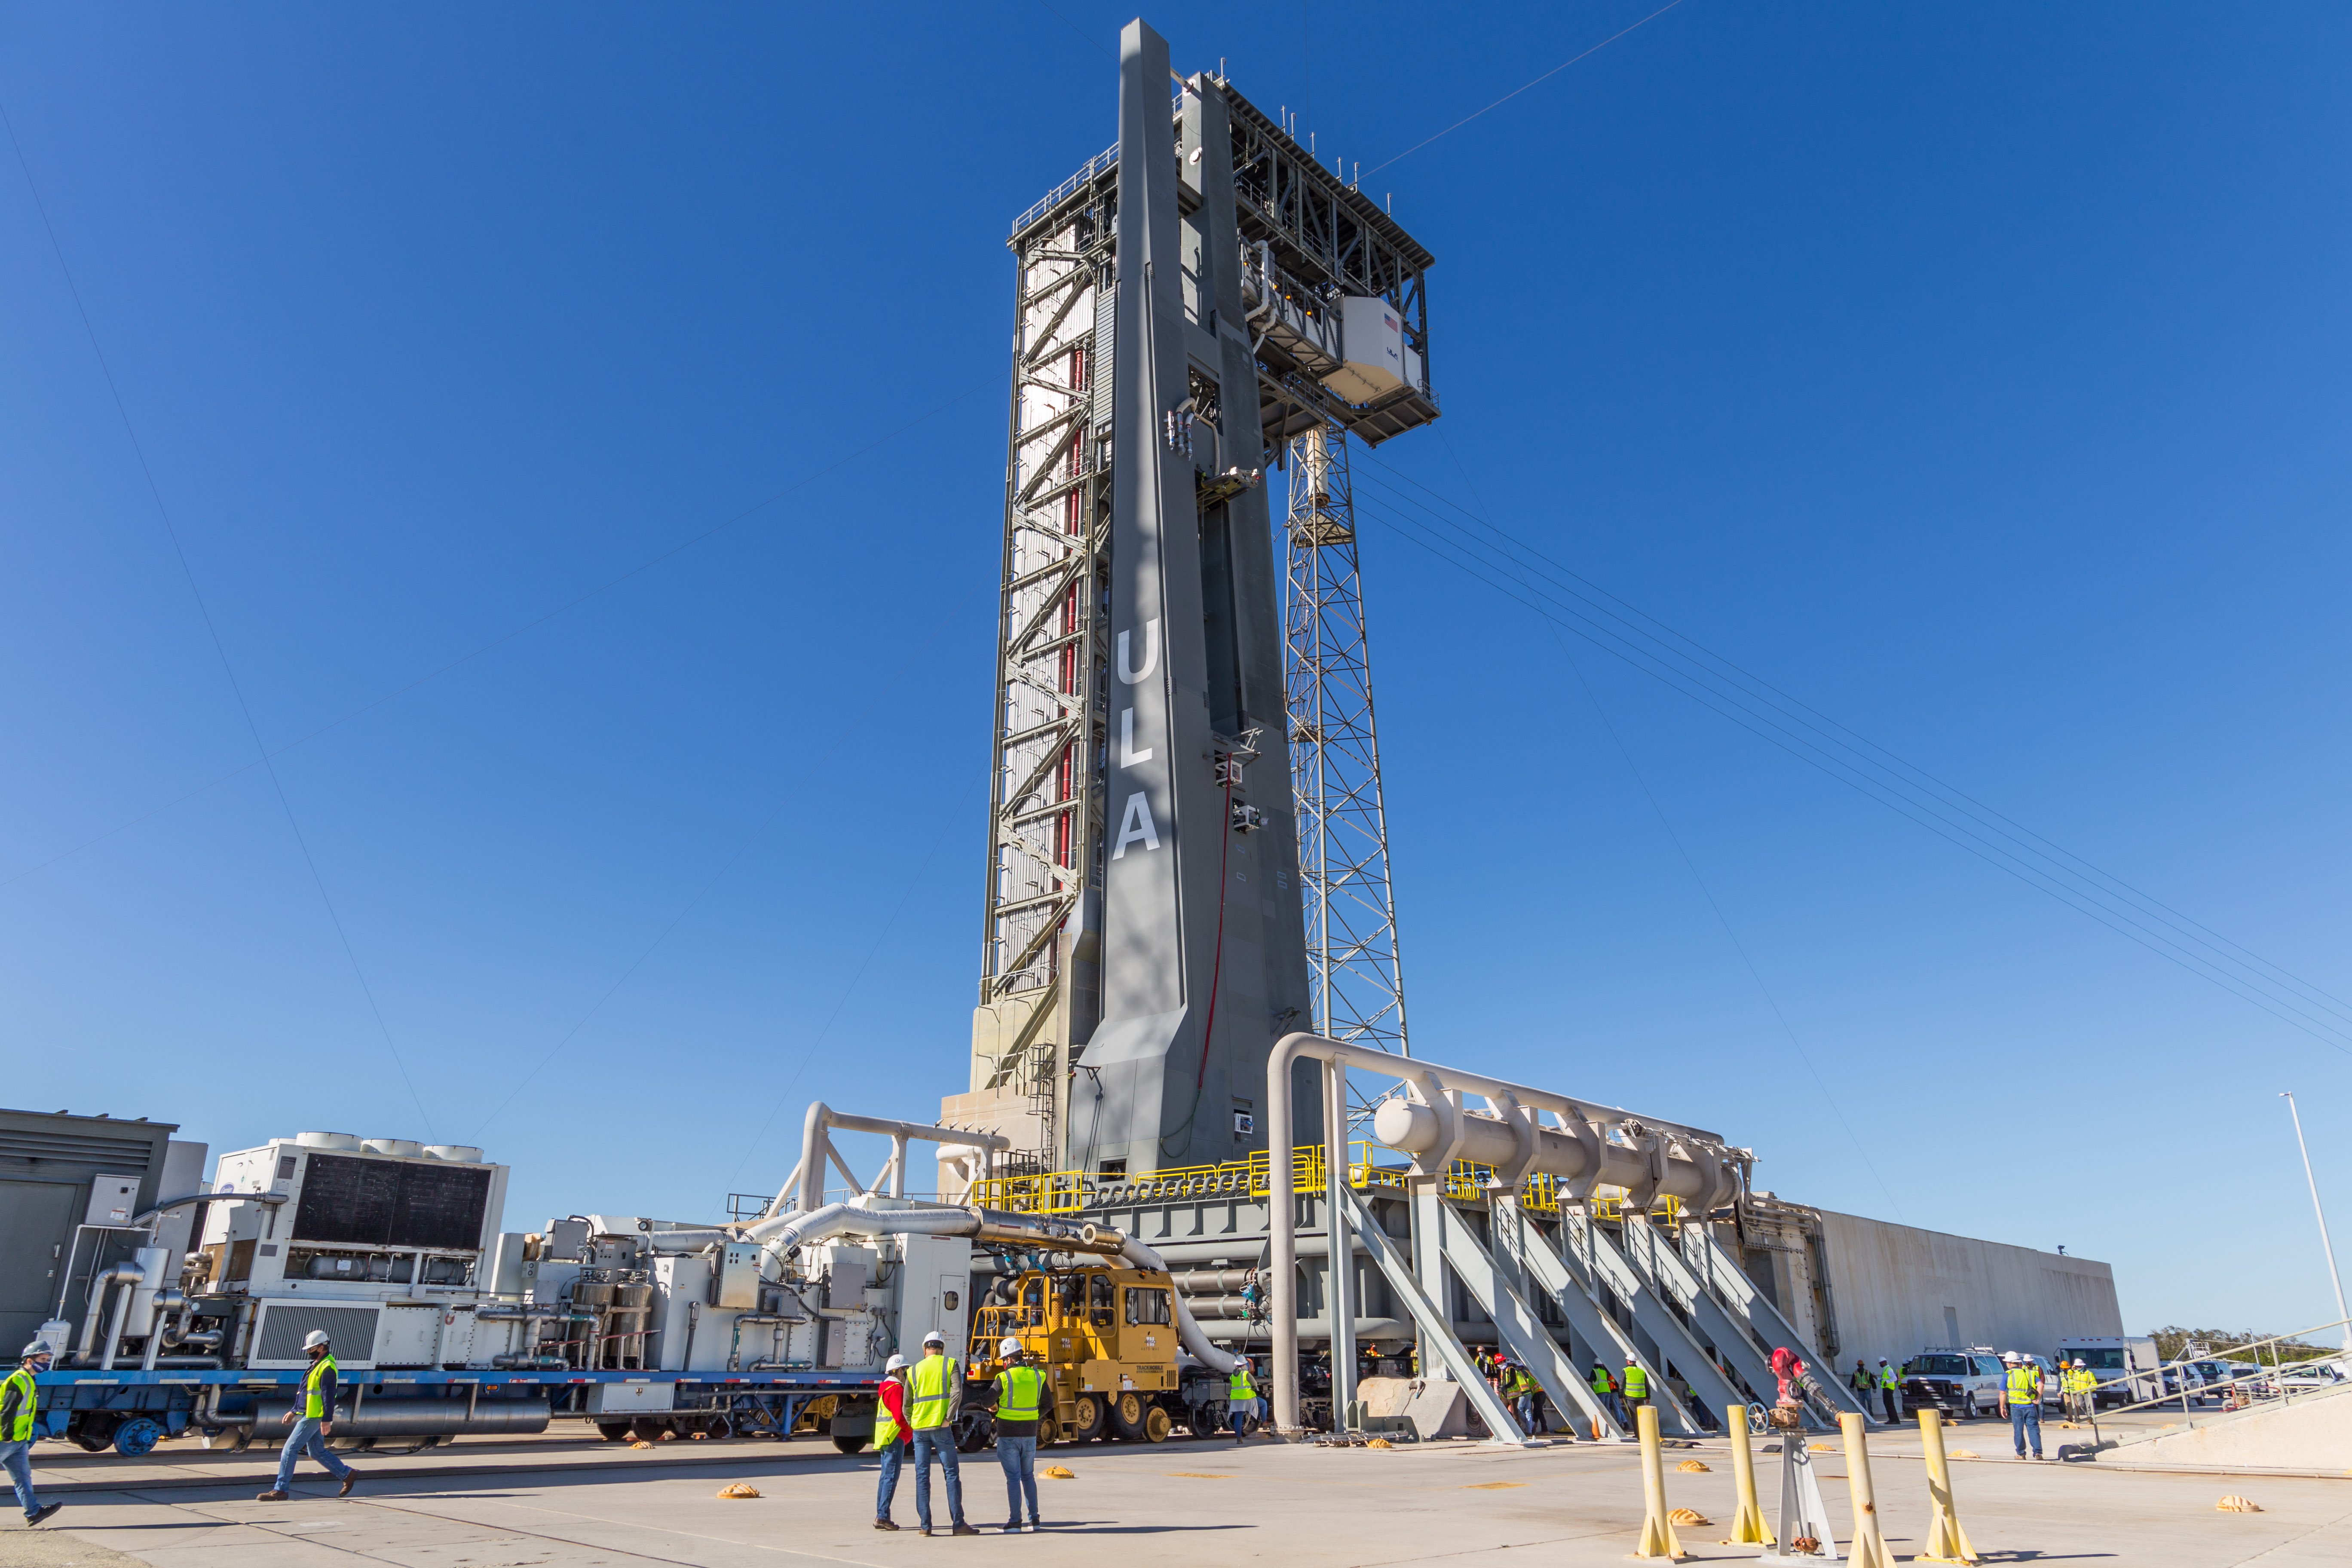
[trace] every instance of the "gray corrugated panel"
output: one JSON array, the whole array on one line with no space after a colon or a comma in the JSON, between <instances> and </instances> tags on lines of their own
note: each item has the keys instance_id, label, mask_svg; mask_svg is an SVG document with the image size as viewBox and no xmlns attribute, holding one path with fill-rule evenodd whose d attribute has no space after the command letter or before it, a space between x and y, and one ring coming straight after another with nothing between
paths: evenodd
<instances>
[{"instance_id":1,"label":"gray corrugated panel","mask_svg":"<svg viewBox=\"0 0 2352 1568\"><path fill-rule=\"evenodd\" d=\"M116 1138L55 1131L0 1128L0 1161L38 1161L101 1166L128 1173L145 1171L156 1144L156 1138Z\"/></svg>"}]
</instances>

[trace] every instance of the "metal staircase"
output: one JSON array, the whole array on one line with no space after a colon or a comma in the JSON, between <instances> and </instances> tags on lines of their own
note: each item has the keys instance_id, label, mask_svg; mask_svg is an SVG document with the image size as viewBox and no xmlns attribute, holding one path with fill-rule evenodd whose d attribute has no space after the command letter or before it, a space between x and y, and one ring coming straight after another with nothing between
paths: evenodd
<instances>
[{"instance_id":1,"label":"metal staircase","mask_svg":"<svg viewBox=\"0 0 2352 1568\"><path fill-rule=\"evenodd\" d=\"M1692 1395L1719 1424L1722 1407L1747 1398L1727 1378L1682 1320L1650 1287L1609 1238L1600 1233L1582 1214L1563 1204L1562 1223L1557 1238L1559 1261L1582 1289L1598 1300L1597 1286L1603 1286L1628 1309L1636 1331L1656 1347L1655 1366L1643 1364L1654 1386L1664 1387L1661 1375L1668 1363L1689 1388Z\"/></svg>"},{"instance_id":2,"label":"metal staircase","mask_svg":"<svg viewBox=\"0 0 2352 1568\"><path fill-rule=\"evenodd\" d=\"M1832 1409L1861 1414L1868 1423L1885 1425L1865 1401L1839 1381L1835 1369L1808 1343L1715 1237L1709 1226L1693 1224L1680 1226L1681 1260L1692 1283L1708 1299L1723 1306L1733 1324L1753 1345L1767 1349L1784 1346L1798 1352L1814 1374L1813 1382ZM1770 1372L1767 1353L1764 1381L1757 1384L1759 1391L1778 1385ZM1673 1257L1662 1244L1654 1248L1654 1257ZM1755 1380L1743 1365L1740 1375Z\"/></svg>"},{"instance_id":3,"label":"metal staircase","mask_svg":"<svg viewBox=\"0 0 2352 1568\"><path fill-rule=\"evenodd\" d=\"M1528 1367L1559 1410L1580 1410L1588 1420L1600 1423L1612 1436L1623 1436L1623 1429L1603 1408L1520 1287L1516 1276L1540 1279L1540 1275L1502 1267L1469 1226L1463 1214L1436 1194L1434 1183L1415 1195L1413 1205L1416 1243L1433 1236L1436 1242L1433 1258L1449 1266L1475 1302L1493 1321L1507 1353ZM1514 1202L1498 1196L1493 1206L1497 1240L1507 1228L1515 1239L1504 1249L1515 1264L1525 1252L1544 1250L1526 1246L1527 1226Z\"/></svg>"}]
</instances>

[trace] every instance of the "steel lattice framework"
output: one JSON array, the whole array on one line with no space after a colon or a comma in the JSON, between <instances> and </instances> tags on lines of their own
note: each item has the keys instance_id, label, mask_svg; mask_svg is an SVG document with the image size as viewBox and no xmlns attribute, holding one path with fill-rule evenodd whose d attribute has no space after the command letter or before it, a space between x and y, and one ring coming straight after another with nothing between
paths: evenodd
<instances>
[{"instance_id":1,"label":"steel lattice framework","mask_svg":"<svg viewBox=\"0 0 2352 1568\"><path fill-rule=\"evenodd\" d=\"M1286 587L1285 598L1286 671L1309 962L1313 969L1315 1028L1325 1037L1410 1055L1346 432L1337 426L1318 426L1290 442Z\"/></svg>"}]
</instances>

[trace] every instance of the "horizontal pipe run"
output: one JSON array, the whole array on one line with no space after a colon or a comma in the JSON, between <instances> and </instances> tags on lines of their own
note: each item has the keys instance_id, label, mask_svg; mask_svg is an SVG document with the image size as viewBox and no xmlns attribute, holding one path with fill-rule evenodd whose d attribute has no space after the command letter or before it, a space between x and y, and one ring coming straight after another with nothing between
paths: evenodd
<instances>
[{"instance_id":1,"label":"horizontal pipe run","mask_svg":"<svg viewBox=\"0 0 2352 1568\"><path fill-rule=\"evenodd\" d=\"M546 1430L552 1410L548 1400L495 1399L475 1401L469 1410L467 1401L417 1397L386 1398L380 1396L364 1401L355 1412L352 1405L338 1401L331 1422L339 1436L446 1436L486 1434L535 1434ZM260 1438L289 1428L283 1418L292 1408L291 1402L256 1401L255 1435Z\"/></svg>"}]
</instances>

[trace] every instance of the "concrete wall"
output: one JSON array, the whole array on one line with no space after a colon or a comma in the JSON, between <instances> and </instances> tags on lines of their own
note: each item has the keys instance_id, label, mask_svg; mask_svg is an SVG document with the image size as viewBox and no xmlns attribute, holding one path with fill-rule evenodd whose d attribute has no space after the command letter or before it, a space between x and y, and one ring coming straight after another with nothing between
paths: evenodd
<instances>
[{"instance_id":1,"label":"concrete wall","mask_svg":"<svg viewBox=\"0 0 2352 1568\"><path fill-rule=\"evenodd\" d=\"M2053 1355L2060 1338L2122 1334L2122 1319L2109 1264L1820 1210L1842 1373L1860 1356L1872 1365L1882 1355L1898 1363L1926 1345L1956 1343Z\"/></svg>"}]
</instances>

